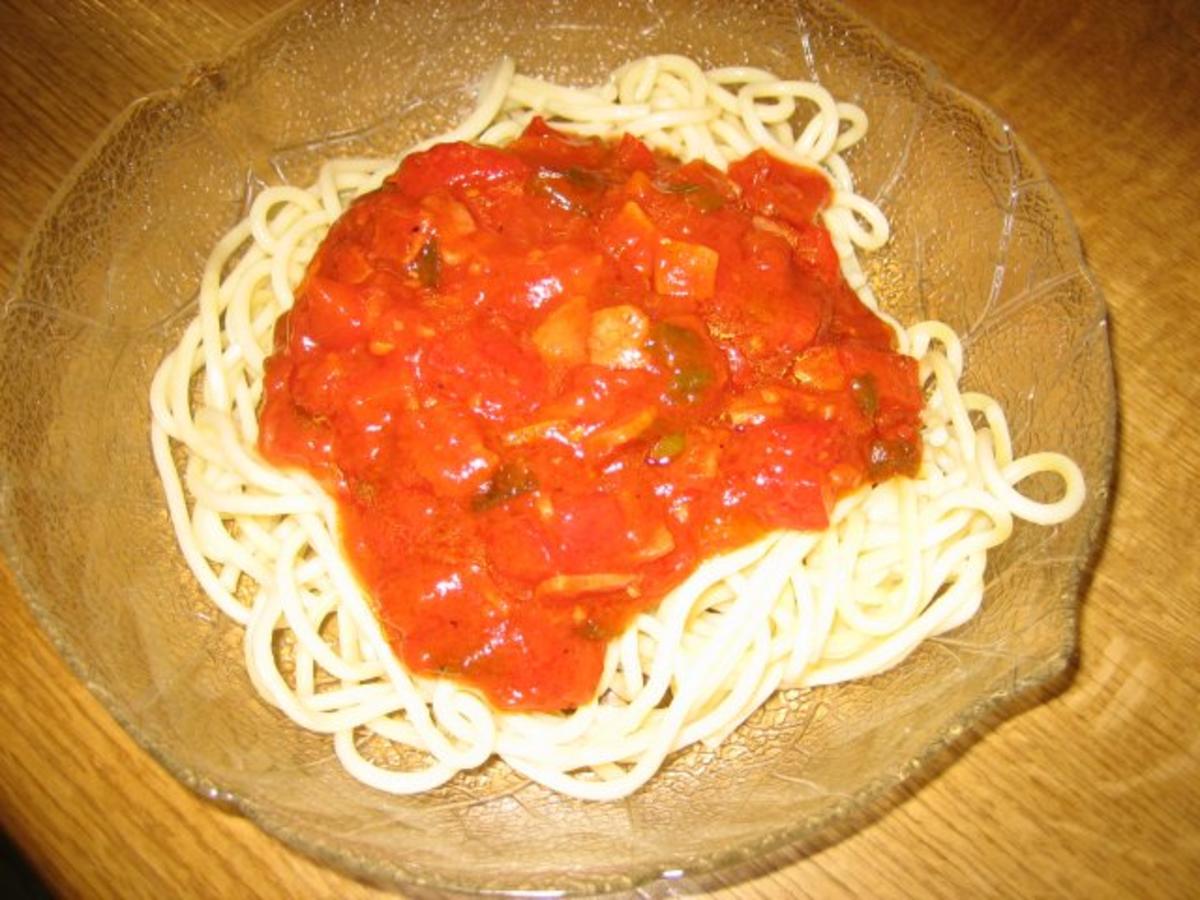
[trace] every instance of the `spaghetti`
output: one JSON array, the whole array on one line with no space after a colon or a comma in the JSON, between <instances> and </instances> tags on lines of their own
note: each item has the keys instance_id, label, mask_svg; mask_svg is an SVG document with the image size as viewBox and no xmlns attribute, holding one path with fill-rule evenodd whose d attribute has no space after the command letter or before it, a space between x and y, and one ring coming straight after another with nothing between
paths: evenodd
<instances>
[{"instance_id":1,"label":"spaghetti","mask_svg":"<svg viewBox=\"0 0 1200 900\"><path fill-rule=\"evenodd\" d=\"M856 193L841 152L866 134L866 116L856 106L837 102L818 84L780 80L764 70L742 67L706 71L685 57L666 55L630 62L597 89L565 87L519 75L505 59L484 82L477 107L461 126L414 149L454 140L506 145L540 115L559 130L604 138L629 134L681 160L701 159L720 169L756 150L824 171L834 190L823 216L847 283L893 329L898 349L916 359L926 394L920 470L914 478L896 478L843 497L822 532L779 532L703 563L653 610L643 613L608 647L596 697L568 713L497 712L476 690L451 680L414 676L402 666L340 549L337 507L308 475L267 465L256 451L266 363L277 319L294 304L294 291L325 234L353 199L379 187L396 162L347 158L326 163L313 187L269 187L256 198L249 216L219 241L203 272L198 315L157 371L151 389L152 447L181 551L212 602L245 628L246 665L257 692L302 727L332 735L339 760L354 777L383 791L424 792L497 756L519 773L564 794L599 801L628 795L653 775L671 752L699 741L719 743L778 689L828 684L872 675L896 665L928 637L962 625L981 606L987 550L1009 538L1016 517L1047 526L1065 520L1082 506L1085 486L1077 465L1058 453L1014 457L1004 413L992 398L958 389L964 366L962 343L948 326L930 321L905 328L880 309L855 254L886 243L889 224L876 206ZM1015 486L1036 473L1053 473L1064 483L1061 499L1045 504L1022 495ZM390 766L362 752L364 736L404 749L411 764ZM293 649L286 660L277 648L280 632Z\"/></svg>"}]
</instances>

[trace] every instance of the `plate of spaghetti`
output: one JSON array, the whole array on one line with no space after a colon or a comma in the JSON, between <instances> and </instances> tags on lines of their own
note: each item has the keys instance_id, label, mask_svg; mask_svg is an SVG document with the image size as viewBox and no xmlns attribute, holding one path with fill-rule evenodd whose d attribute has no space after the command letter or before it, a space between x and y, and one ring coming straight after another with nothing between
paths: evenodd
<instances>
[{"instance_id":1,"label":"plate of spaghetti","mask_svg":"<svg viewBox=\"0 0 1200 900\"><path fill-rule=\"evenodd\" d=\"M1006 124L860 22L825 4L766 3L747 9L557 4L530 30L517 3L469 6L371 5L288 9L178 88L135 104L82 163L35 233L5 311L6 399L30 414L5 427L5 550L39 618L68 660L127 728L188 785L243 812L293 845L374 881L479 890L605 891L706 872L783 845L801 851L858 821L964 731L1065 670L1073 651L1080 584L1106 503L1114 407L1103 306L1058 195Z\"/></svg>"}]
</instances>

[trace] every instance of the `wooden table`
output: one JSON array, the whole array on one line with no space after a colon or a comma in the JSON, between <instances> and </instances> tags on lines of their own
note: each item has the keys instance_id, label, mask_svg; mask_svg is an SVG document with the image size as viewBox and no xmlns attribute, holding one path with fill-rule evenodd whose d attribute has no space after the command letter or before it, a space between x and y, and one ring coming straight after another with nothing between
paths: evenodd
<instances>
[{"instance_id":1,"label":"wooden table","mask_svg":"<svg viewBox=\"0 0 1200 900\"><path fill-rule=\"evenodd\" d=\"M1110 533L1085 600L1079 667L1070 689L992 732L946 771L871 826L812 857L777 869L749 869L714 886L719 897L870 895L1185 895L1200 886L1200 640L1200 566L1200 461L1200 225L1200 6L1185 0L1128 3L1117 0L919 0L905 4L855 0L852 4L903 43L929 56L953 83L1000 109L1040 158L1073 211L1110 306L1121 404L1120 467ZM368 896L374 893L290 851L245 822L201 801L177 784L125 735L55 655L6 575L0 576L0 735L0 823L53 890L67 896ZM56 185L109 119L137 96L172 82L195 60L217 54L245 27L276 5L274 0L92 0L42 5L3 0L0 11L0 264L7 285L20 244Z\"/></svg>"}]
</instances>

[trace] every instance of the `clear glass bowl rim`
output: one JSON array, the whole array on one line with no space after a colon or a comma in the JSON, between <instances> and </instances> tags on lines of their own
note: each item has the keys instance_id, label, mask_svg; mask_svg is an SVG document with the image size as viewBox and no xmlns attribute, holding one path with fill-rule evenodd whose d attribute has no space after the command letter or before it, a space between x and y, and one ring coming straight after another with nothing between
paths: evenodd
<instances>
[{"instance_id":1,"label":"clear glass bowl rim","mask_svg":"<svg viewBox=\"0 0 1200 900\"><path fill-rule=\"evenodd\" d=\"M818 821L809 820L714 852L699 866L685 872L686 882L673 881L671 891L684 886L700 889L705 878L774 853L784 865L843 838L862 825L845 828L850 818L862 823L881 817L900 797L900 787L928 780L954 761L963 749L996 724L1060 686L1070 674L1078 643L1078 610L1107 526L1110 503L1089 505L1080 556L1084 563L1070 572L1068 588L1076 602L1071 606L1070 640L1033 675L1017 680L1006 694L980 697L908 764L903 775L873 781ZM14 525L6 519L0 520L0 547L21 593L44 632L74 673L134 740L180 782L202 798L245 816L271 835L311 857L369 883L395 888L416 887L468 892L478 889L468 880L433 884L415 877L398 863L352 856L277 817L268 804L227 792L204 774L177 763L167 747L160 746L143 734L137 721L125 715L104 684L95 678L87 660L79 656L40 592L23 571L13 533ZM148 103L177 107L195 85L210 77L252 40L292 19L310 4L305 0L294 0L243 32L216 60L198 64L176 85L137 98L112 120L70 170L31 230L17 264L7 302L19 296L28 272L30 251L42 230L102 149L117 141L138 108ZM898 44L868 21L832 0L809 0L813 6L832 11L843 20L871 33L893 55L924 71L927 89L945 92L983 121L1008 128L1003 118L988 105L948 83L928 59ZM1080 270L1089 278L1099 320L1107 318L1104 298L1083 254L1078 232L1061 196L1018 134L1011 134L1022 164L1046 182L1063 214ZM1115 400L1106 406L1103 484L1089 484L1089 491L1108 495L1115 463L1117 415ZM667 885L663 866L628 872L626 889ZM1105 373L1108 395L1115 398L1111 354L1106 345ZM0 472L0 490L11 481L9 474Z\"/></svg>"}]
</instances>

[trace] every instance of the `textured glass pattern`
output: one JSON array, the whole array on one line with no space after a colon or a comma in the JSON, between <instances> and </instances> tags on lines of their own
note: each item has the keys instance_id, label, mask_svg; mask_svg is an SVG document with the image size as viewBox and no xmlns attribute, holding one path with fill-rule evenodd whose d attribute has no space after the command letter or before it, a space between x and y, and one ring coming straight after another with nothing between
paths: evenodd
<instances>
[{"instance_id":1,"label":"textured glass pattern","mask_svg":"<svg viewBox=\"0 0 1200 900\"><path fill-rule=\"evenodd\" d=\"M1000 118L942 82L930 66L832 5L788 2L563 2L536 8L520 2L345 2L292 9L260 26L221 61L197 68L182 86L138 101L113 123L61 190L27 248L0 323L0 491L3 548L37 617L78 674L143 745L196 791L237 808L289 843L374 881L470 888L614 890L676 873L699 874L787 845L800 853L868 818L891 789L937 759L951 739L1065 668L1074 650L1080 588L1107 506L1115 411L1104 307L1063 204L1038 165ZM206 603L176 548L149 451L147 393L152 371L190 318L204 259L218 236L245 213L249 198L266 183L310 181L320 160L333 155L386 154L441 129L470 106L470 86L502 52L513 56L522 70L563 81L592 82L621 62L650 52L682 52L711 65L756 64L786 76L813 78L867 109L873 132L849 154L862 193L877 200L892 220L895 238L867 262L879 296L902 319L942 317L968 338L968 386L997 395L1010 415L1018 450L1057 449L1074 456L1088 477L1089 501L1079 517L1055 529L1024 528L992 557L985 609L969 624L925 646L901 668L864 682L776 697L717 752L691 748L627 802L596 806L555 796L497 765L424 796L398 799L370 791L342 772L327 738L304 733L255 698L243 669L240 631Z\"/></svg>"}]
</instances>

